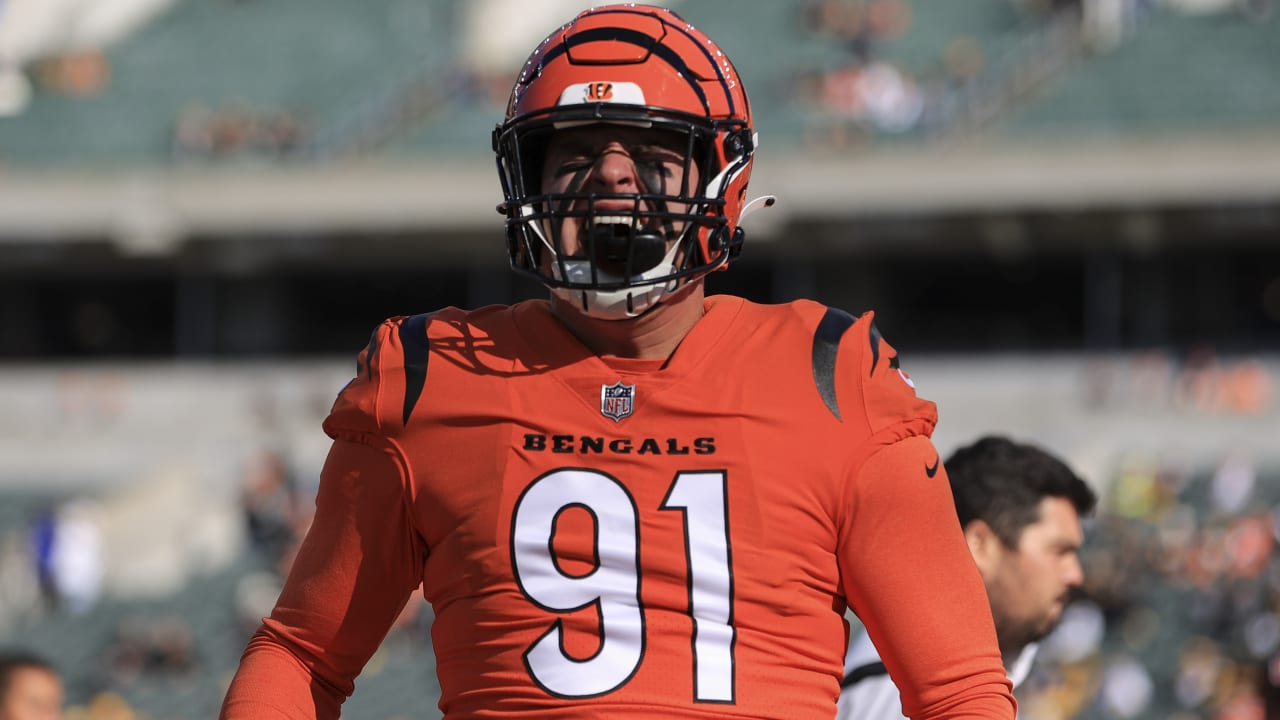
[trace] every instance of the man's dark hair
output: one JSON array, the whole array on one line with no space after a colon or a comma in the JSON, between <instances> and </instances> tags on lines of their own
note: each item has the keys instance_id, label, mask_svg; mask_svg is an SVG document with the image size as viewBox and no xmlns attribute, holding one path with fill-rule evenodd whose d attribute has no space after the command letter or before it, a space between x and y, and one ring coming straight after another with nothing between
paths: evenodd
<instances>
[{"instance_id":1,"label":"man's dark hair","mask_svg":"<svg viewBox=\"0 0 1280 720\"><path fill-rule=\"evenodd\" d=\"M1092 489L1060 459L1035 446L1016 442L1002 436L986 436L967 446L957 449L945 462L961 527L979 519L985 521L1006 546L1016 548L1022 529L1039 520L1039 504L1045 496L1068 499L1082 518L1091 513L1096 505L1096 496Z\"/></svg>"},{"instance_id":2,"label":"man's dark hair","mask_svg":"<svg viewBox=\"0 0 1280 720\"><path fill-rule=\"evenodd\" d=\"M8 693L13 677L19 670L28 669L44 670L57 676L58 671L50 662L35 654L28 651L0 649L0 699Z\"/></svg>"}]
</instances>

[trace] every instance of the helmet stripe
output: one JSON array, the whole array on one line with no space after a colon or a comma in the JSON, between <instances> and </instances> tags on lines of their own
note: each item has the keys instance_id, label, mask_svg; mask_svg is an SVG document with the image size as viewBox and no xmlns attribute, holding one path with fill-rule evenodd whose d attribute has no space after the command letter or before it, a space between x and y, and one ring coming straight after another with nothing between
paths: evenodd
<instances>
[{"instance_id":1,"label":"helmet stripe","mask_svg":"<svg viewBox=\"0 0 1280 720\"><path fill-rule=\"evenodd\" d=\"M550 49L542 58L537 73L541 72L543 67L573 47L599 41L614 41L627 43L639 47L649 47L653 41L652 37L641 32L619 27L603 27L581 31L569 37L565 45L560 45ZM693 79L695 75L687 63L671 47L660 43L653 50L656 56L666 62L684 78L699 99L706 114L710 116L711 112L710 103L702 86ZM682 31L696 46L700 47L711 65L716 68L717 75L725 96L730 115L735 114L737 110L723 74L708 51L700 46L692 36Z\"/></svg>"},{"instance_id":2,"label":"helmet stripe","mask_svg":"<svg viewBox=\"0 0 1280 720\"><path fill-rule=\"evenodd\" d=\"M668 22L666 18L658 17L663 26L684 35L692 44L700 50L710 65L716 69L717 76L724 92L730 115L737 115L738 109L735 105L733 95L729 90L727 81L714 55L705 43L709 38L696 36L691 32L692 26L686 22L684 26ZM628 8L610 8L599 11L597 15L618 14L642 15L648 17L653 17L653 15ZM673 10L667 10L667 14L679 20L684 21L682 17ZM680 60L677 66L681 68L687 69L687 64ZM737 82L742 82L740 77Z\"/></svg>"}]
</instances>

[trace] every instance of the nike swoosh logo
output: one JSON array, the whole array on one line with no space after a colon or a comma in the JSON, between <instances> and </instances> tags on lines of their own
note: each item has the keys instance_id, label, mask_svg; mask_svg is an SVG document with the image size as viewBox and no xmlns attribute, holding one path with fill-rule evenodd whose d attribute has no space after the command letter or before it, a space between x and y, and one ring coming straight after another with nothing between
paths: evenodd
<instances>
[{"instance_id":1,"label":"nike swoosh logo","mask_svg":"<svg viewBox=\"0 0 1280 720\"><path fill-rule=\"evenodd\" d=\"M935 457L934 463L930 466L926 465L925 470L927 477L931 478L935 477L940 465L940 457Z\"/></svg>"}]
</instances>

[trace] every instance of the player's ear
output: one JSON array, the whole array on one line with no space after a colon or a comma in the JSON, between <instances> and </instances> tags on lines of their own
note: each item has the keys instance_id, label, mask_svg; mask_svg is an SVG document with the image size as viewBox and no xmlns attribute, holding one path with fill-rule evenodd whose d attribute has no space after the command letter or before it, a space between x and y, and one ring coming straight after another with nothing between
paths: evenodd
<instances>
[{"instance_id":1,"label":"player's ear","mask_svg":"<svg viewBox=\"0 0 1280 720\"><path fill-rule=\"evenodd\" d=\"M1001 541L992 529L984 520L974 519L964 526L963 531L969 549L981 573L985 577L993 570L1003 548Z\"/></svg>"}]
</instances>

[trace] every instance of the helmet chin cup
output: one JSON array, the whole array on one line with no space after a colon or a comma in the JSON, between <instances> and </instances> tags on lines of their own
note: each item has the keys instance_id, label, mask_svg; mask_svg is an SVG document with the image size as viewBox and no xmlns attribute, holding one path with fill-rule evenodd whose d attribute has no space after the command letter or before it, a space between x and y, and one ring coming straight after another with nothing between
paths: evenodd
<instances>
[{"instance_id":1,"label":"helmet chin cup","mask_svg":"<svg viewBox=\"0 0 1280 720\"><path fill-rule=\"evenodd\" d=\"M579 312L594 319L610 321L625 320L639 316L658 303L667 293L665 284L660 284L615 290L579 290L563 287L552 288L552 292L562 300L571 305Z\"/></svg>"},{"instance_id":2,"label":"helmet chin cup","mask_svg":"<svg viewBox=\"0 0 1280 720\"><path fill-rule=\"evenodd\" d=\"M553 293L583 314L593 318L605 320L622 320L638 316L657 304L682 285L671 278L679 246L675 244L655 266L642 273L626 278L613 275L586 259L567 258L554 264L553 273L562 284L552 287ZM601 289L602 284L610 289Z\"/></svg>"},{"instance_id":3,"label":"helmet chin cup","mask_svg":"<svg viewBox=\"0 0 1280 720\"><path fill-rule=\"evenodd\" d=\"M696 285L692 281L679 284L675 281L615 290L583 290L564 287L553 287L552 292L559 299L572 306L580 313L597 320L616 321L638 317L659 304L680 296Z\"/></svg>"}]
</instances>

